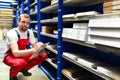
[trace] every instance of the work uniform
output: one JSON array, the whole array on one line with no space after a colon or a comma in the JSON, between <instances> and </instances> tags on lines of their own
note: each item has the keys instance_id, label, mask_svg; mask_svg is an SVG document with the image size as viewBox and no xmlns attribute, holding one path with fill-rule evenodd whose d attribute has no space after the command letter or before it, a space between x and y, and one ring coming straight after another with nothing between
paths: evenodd
<instances>
[{"instance_id":1,"label":"work uniform","mask_svg":"<svg viewBox=\"0 0 120 80\"><path fill-rule=\"evenodd\" d=\"M33 67L34 66L44 61L47 57L47 53L43 52L43 53L31 59L30 58L32 54L35 54L33 53L32 53L26 56L22 57L14 57L10 48L7 52L5 57L3 61L5 64L11 67L10 70L10 75L14 77L16 77L18 73L19 72L23 69L27 70L27 71ZM12 30L16 33L17 33L18 41L17 42L19 50L25 50L29 41L30 41L30 36L34 36L32 35L30 34L34 34L29 31L31 30L26 31L26 33L24 34L24 38L21 38L21 36L18 31L18 29L17 29ZM25 37L26 35L27 37L26 39ZM8 40L9 42L9 37Z\"/></svg>"}]
</instances>

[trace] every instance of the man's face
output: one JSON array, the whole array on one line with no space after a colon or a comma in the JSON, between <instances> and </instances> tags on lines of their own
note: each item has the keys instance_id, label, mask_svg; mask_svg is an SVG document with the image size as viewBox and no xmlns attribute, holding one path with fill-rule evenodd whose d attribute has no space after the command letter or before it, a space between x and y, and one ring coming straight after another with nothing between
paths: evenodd
<instances>
[{"instance_id":1,"label":"man's face","mask_svg":"<svg viewBox=\"0 0 120 80\"><path fill-rule=\"evenodd\" d=\"M18 26L20 31L24 32L29 28L30 20L29 18L21 17L21 19L22 20L18 21Z\"/></svg>"}]
</instances>

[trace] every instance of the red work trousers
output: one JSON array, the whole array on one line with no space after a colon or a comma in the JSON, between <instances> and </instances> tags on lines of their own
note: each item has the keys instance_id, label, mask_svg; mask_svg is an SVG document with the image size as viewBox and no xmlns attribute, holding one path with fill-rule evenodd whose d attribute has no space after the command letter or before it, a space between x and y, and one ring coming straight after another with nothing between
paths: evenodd
<instances>
[{"instance_id":1,"label":"red work trousers","mask_svg":"<svg viewBox=\"0 0 120 80\"><path fill-rule=\"evenodd\" d=\"M8 56L6 56L6 57L3 61L4 63L11 67L10 70L10 75L14 77L16 77L18 73L19 72L23 69L28 70L32 68L34 66L44 61L47 57L47 53L44 52L44 53L37 56L31 59L28 58L30 58L32 54L24 57L17 58L12 55L13 54L8 54Z\"/></svg>"},{"instance_id":2,"label":"red work trousers","mask_svg":"<svg viewBox=\"0 0 120 80\"><path fill-rule=\"evenodd\" d=\"M43 52L43 54L41 54L31 59L30 58L33 53L30 54L30 55L22 57L14 57L11 50L9 49L7 52L7 54L4 59L3 61L6 65L10 66L10 75L14 77L16 77L18 73L19 72L23 69L28 70L32 68L34 66L44 61L47 57L47 53ZM28 43L29 39L29 38L25 39L19 39L17 43L19 48L19 50L24 50L26 47Z\"/></svg>"}]
</instances>

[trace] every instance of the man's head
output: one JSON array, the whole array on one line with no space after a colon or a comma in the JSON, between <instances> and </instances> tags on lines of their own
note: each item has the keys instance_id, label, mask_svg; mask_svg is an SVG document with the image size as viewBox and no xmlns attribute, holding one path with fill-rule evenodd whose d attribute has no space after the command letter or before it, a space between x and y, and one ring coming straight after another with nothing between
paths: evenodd
<instances>
[{"instance_id":1,"label":"man's head","mask_svg":"<svg viewBox=\"0 0 120 80\"><path fill-rule=\"evenodd\" d=\"M21 32L25 32L29 27L30 21L30 16L27 14L21 14L18 19L18 25L19 29Z\"/></svg>"}]
</instances>

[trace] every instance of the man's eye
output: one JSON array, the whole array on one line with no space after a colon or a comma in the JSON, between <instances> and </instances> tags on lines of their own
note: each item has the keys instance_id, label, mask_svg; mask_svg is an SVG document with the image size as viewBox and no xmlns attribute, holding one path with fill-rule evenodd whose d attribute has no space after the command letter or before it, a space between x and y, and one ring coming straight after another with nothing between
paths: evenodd
<instances>
[{"instance_id":1,"label":"man's eye","mask_svg":"<svg viewBox=\"0 0 120 80\"><path fill-rule=\"evenodd\" d=\"M25 21L24 21L20 21L25 24L25 23L28 24L30 23Z\"/></svg>"},{"instance_id":2,"label":"man's eye","mask_svg":"<svg viewBox=\"0 0 120 80\"><path fill-rule=\"evenodd\" d=\"M25 23L25 21L22 21L22 23Z\"/></svg>"}]
</instances>

